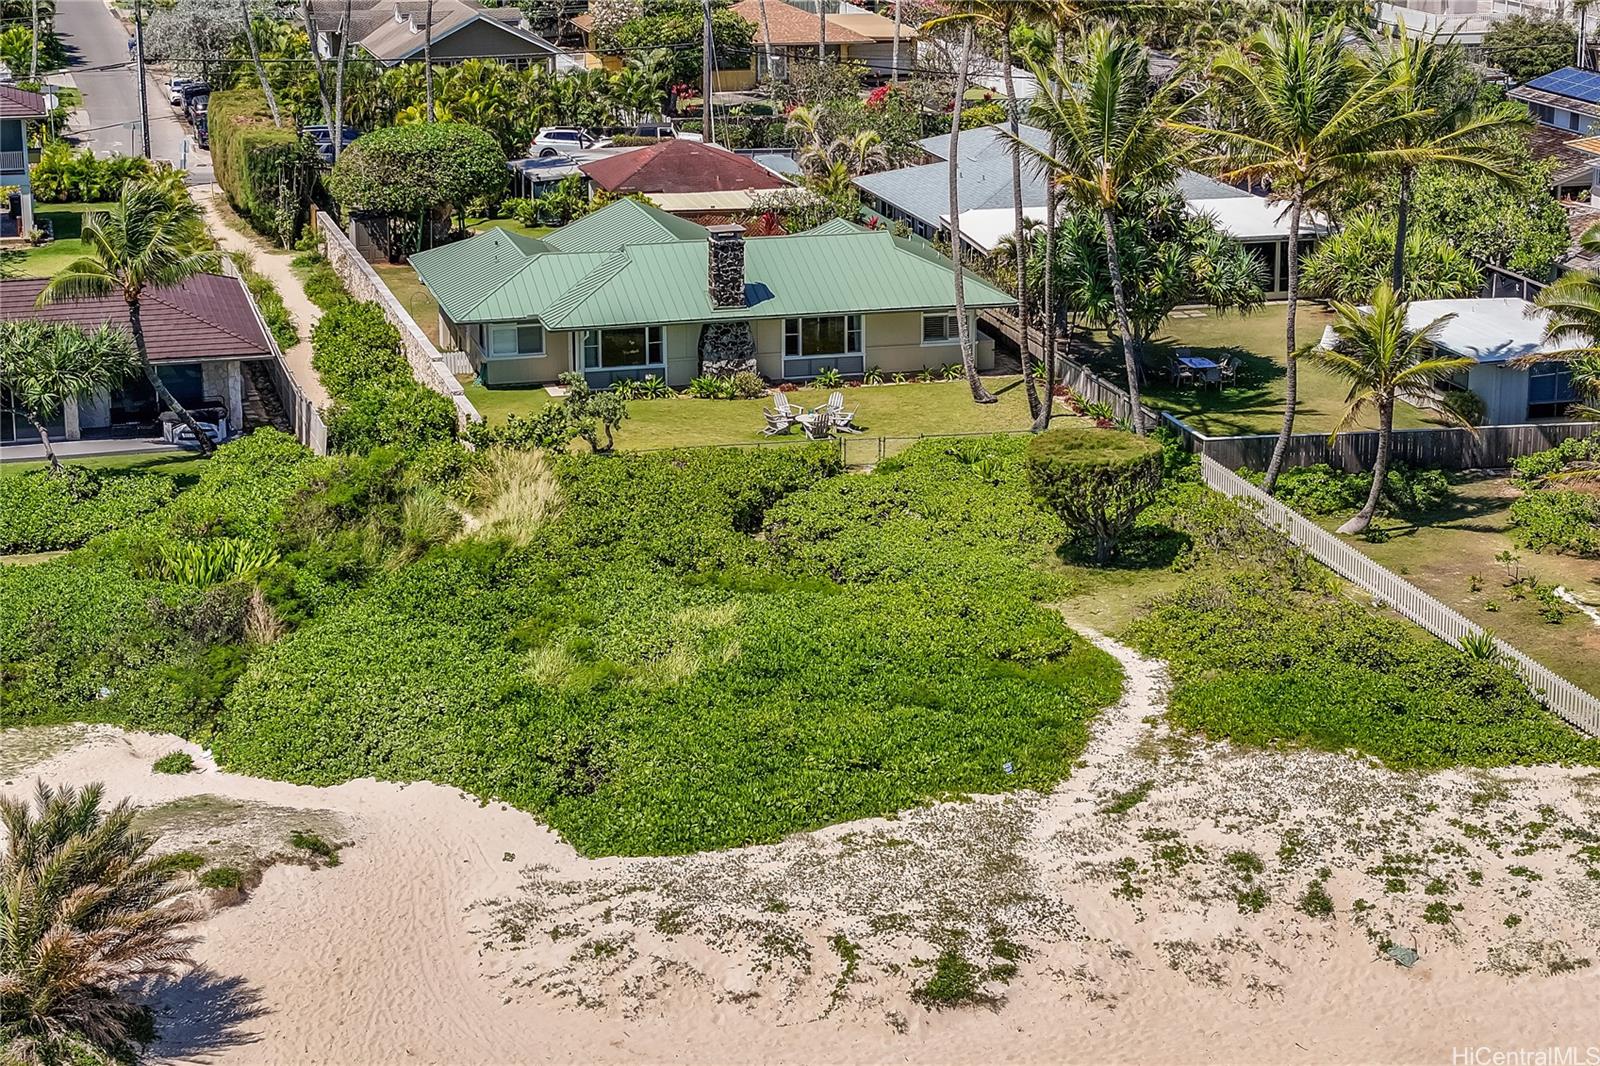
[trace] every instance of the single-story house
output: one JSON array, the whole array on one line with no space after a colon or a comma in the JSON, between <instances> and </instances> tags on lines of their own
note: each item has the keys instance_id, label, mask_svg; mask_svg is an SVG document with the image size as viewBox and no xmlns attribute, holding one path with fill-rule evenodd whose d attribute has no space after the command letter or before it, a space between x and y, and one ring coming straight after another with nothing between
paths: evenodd
<instances>
[{"instance_id":1,"label":"single-story house","mask_svg":"<svg viewBox=\"0 0 1600 1066\"><path fill-rule=\"evenodd\" d=\"M827 368L852 376L875 366L889 372L912 372L958 360L952 264L927 245L836 220L804 233L746 240L741 226L704 227L634 200L621 200L536 240L495 228L463 241L415 253L408 261L440 306L439 343L464 352L482 381L489 386L550 383L569 370L582 371L596 387L652 375L680 388L713 365L753 367L770 380L810 379ZM966 291L970 329L978 309L1012 305L1014 299L968 273ZM979 367L993 367L993 345L985 340L977 350Z\"/></svg>"},{"instance_id":2,"label":"single-story house","mask_svg":"<svg viewBox=\"0 0 1600 1066\"><path fill-rule=\"evenodd\" d=\"M1561 418L1578 399L1567 364L1557 361L1517 364L1521 360L1569 347L1544 338L1548 314L1526 300L1515 298L1416 300L1408 305L1407 326L1417 330L1445 316L1454 315L1437 331L1434 348L1447 354L1474 358L1476 364L1455 374L1448 387L1469 390L1485 402L1485 425L1521 424L1535 420ZM1334 346L1338 339L1329 327L1320 342L1326 347Z\"/></svg>"},{"instance_id":3,"label":"single-story house","mask_svg":"<svg viewBox=\"0 0 1600 1066\"><path fill-rule=\"evenodd\" d=\"M245 402L255 388L248 364L277 358L277 351L241 281L235 277L207 273L173 286L146 289L141 302L143 328L148 352L162 380L178 401L192 410L211 408L225 417L226 436L245 429ZM142 374L137 373L112 390L101 390L84 401L69 401L59 421L48 429L67 439L80 439L87 430L92 437L154 426L162 411L154 391ZM94 329L106 324L128 329L128 307L120 295L63 301L35 308L35 301L49 279L43 278L0 279L0 312L7 321L67 322ZM33 436L33 430L13 408L9 397L0 393L0 441Z\"/></svg>"},{"instance_id":4,"label":"single-story house","mask_svg":"<svg viewBox=\"0 0 1600 1066\"><path fill-rule=\"evenodd\" d=\"M754 194L790 187L789 183L751 159L714 145L692 140L674 139L641 149L582 164L581 169L595 188L619 195L642 193L664 210L687 217L702 215L748 214Z\"/></svg>"},{"instance_id":5,"label":"single-story house","mask_svg":"<svg viewBox=\"0 0 1600 1066\"><path fill-rule=\"evenodd\" d=\"M958 144L960 155L958 174L963 244L985 254L1011 231L1013 205L1011 144L1000 125L962 131ZM916 142L933 162L860 176L854 179L866 206L891 221L903 222L916 234L926 239L947 236L949 229L949 134L942 134ZM1266 272L1268 295L1282 295L1287 290L1287 226L1278 220L1282 206L1194 171L1180 171L1175 186L1193 211L1206 211L1260 259ZM1041 167L1025 157L1022 168L1024 216L1041 218L1046 201L1046 179ZM1301 235L1303 251L1329 230L1321 216L1302 218ZM1043 147L1048 141L1044 130L1023 124L1019 135L1031 145Z\"/></svg>"},{"instance_id":6,"label":"single-story house","mask_svg":"<svg viewBox=\"0 0 1600 1066\"><path fill-rule=\"evenodd\" d=\"M488 59L518 67L538 66L550 71L555 65L558 47L532 31L515 5L487 7L468 0L433 0L431 17L432 37L428 50L435 65L448 65L472 58ZM351 0L351 15L347 31L350 43L386 67L423 60L429 14L428 0ZM345 0L310 0L318 31L318 50L327 58L337 54Z\"/></svg>"},{"instance_id":7,"label":"single-story house","mask_svg":"<svg viewBox=\"0 0 1600 1066\"><path fill-rule=\"evenodd\" d=\"M0 203L0 238L25 238L33 227L34 209L31 192L28 145L29 124L47 118L49 108L46 100L42 95L20 89L13 85L0 84L0 188L15 188L17 192Z\"/></svg>"},{"instance_id":8,"label":"single-story house","mask_svg":"<svg viewBox=\"0 0 1600 1066\"><path fill-rule=\"evenodd\" d=\"M1540 126L1587 135L1600 120L1600 72L1583 70L1569 66L1534 79L1509 91L1509 97L1527 104Z\"/></svg>"},{"instance_id":9,"label":"single-story house","mask_svg":"<svg viewBox=\"0 0 1600 1066\"><path fill-rule=\"evenodd\" d=\"M750 89L767 79L768 30L775 80L787 80L789 62L816 63L821 28L816 11L778 0L765 0L765 20L763 24L762 0L738 0L730 9L754 26L751 64L741 80L732 72L720 72L716 88L721 91ZM826 51L829 58L863 64L871 72L885 77L893 72L895 29L893 19L846 3L826 14ZM901 68L911 67L918 41L917 23L903 20L899 30Z\"/></svg>"}]
</instances>

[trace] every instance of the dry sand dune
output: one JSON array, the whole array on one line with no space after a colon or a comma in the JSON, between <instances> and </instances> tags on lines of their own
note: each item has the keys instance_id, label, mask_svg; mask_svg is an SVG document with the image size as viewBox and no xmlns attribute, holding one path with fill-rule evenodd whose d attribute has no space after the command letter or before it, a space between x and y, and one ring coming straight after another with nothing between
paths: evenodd
<instances>
[{"instance_id":1,"label":"dry sand dune","mask_svg":"<svg viewBox=\"0 0 1600 1066\"><path fill-rule=\"evenodd\" d=\"M146 806L171 845L241 859L280 851L296 827L349 843L334 868L278 862L240 905L219 907L202 928L198 971L156 988L163 1061L220 1063L783 1062L1449 1062L1458 1047L1529 1048L1600 1046L1600 881L1600 773L1550 768L1482 773L1394 774L1352 757L1304 752L1243 753L1171 734L1160 719L1160 668L1104 641L1130 668L1125 701L1102 718L1076 775L1049 796L982 797L796 836L779 844L675 859L583 859L528 815L435 786L358 781L332 788L301 787L219 773L201 751L171 738L90 726L0 735L0 788L24 792L35 776L74 784L96 780ZM980 1002L937 1010L916 999L942 954L970 966ZM151 761L180 745L195 754L203 772L177 777L151 774ZM1331 917L1305 913L1307 892L1316 883L1334 903ZM1410 969L1383 953L1390 944L1419 951Z\"/></svg>"}]
</instances>

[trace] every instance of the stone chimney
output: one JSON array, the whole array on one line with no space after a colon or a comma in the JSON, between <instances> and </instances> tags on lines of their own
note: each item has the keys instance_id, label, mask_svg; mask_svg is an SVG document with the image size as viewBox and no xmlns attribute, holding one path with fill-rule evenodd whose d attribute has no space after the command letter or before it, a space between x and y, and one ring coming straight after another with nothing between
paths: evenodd
<instances>
[{"instance_id":1,"label":"stone chimney","mask_svg":"<svg viewBox=\"0 0 1600 1066\"><path fill-rule=\"evenodd\" d=\"M708 260L708 290L713 307L720 309L746 306L744 228L739 225L715 225L709 227Z\"/></svg>"}]
</instances>

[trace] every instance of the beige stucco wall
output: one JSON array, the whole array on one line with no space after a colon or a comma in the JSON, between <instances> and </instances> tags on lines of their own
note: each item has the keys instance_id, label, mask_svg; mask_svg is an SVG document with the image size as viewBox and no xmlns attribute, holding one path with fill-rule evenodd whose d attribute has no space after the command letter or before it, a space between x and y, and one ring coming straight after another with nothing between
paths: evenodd
<instances>
[{"instance_id":1,"label":"beige stucco wall","mask_svg":"<svg viewBox=\"0 0 1600 1066\"><path fill-rule=\"evenodd\" d=\"M922 315L919 311L864 315L866 367L878 366L890 373L915 373L926 367L937 367L960 360L959 346L953 343L922 345ZM474 367L480 369L488 386L552 383L558 375L575 367L579 333L548 331L544 357L485 360L479 341L480 327L456 325L441 317L441 334L467 354ZM664 326L667 383L676 388L685 387L699 372L700 323L689 323ZM752 322L757 349L758 370L771 381L783 380L783 319L765 319ZM994 342L976 332L976 315L972 315L979 369L988 370L994 367Z\"/></svg>"}]
</instances>

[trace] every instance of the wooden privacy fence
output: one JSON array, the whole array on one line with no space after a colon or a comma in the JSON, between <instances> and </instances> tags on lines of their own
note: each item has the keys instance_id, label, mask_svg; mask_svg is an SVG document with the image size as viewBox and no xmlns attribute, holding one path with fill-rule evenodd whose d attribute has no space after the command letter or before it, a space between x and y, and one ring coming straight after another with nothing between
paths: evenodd
<instances>
[{"instance_id":1,"label":"wooden privacy fence","mask_svg":"<svg viewBox=\"0 0 1600 1066\"><path fill-rule=\"evenodd\" d=\"M1058 337L1056 360L1058 382L1089 403L1106 404L1116 418L1132 421L1134 408L1131 399L1125 390L1065 353L1063 344ZM1007 309L984 309L982 317L1015 344L1020 341L1022 326L1019 318ZM1030 350L1037 352L1045 351L1045 336L1037 327L1029 327ZM1147 405L1141 405L1147 426L1156 426L1160 421L1160 414ZM1180 422L1174 427L1187 434L1193 433Z\"/></svg>"},{"instance_id":2,"label":"wooden privacy fence","mask_svg":"<svg viewBox=\"0 0 1600 1066\"><path fill-rule=\"evenodd\" d=\"M1600 434L1600 422L1571 422L1480 427L1477 431L1449 428L1401 430L1392 433L1391 461L1413 466L1450 470L1492 469L1510 466L1514 459L1552 448L1565 439ZM1376 431L1343 432L1331 442L1326 434L1295 434L1290 439L1285 466L1298 467L1323 463L1348 472L1371 471L1375 461L1379 438ZM1277 434L1218 437L1205 436L1168 414L1164 422L1189 438L1191 449L1215 460L1228 469L1266 470L1277 440Z\"/></svg>"},{"instance_id":3,"label":"wooden privacy fence","mask_svg":"<svg viewBox=\"0 0 1600 1066\"><path fill-rule=\"evenodd\" d=\"M1200 457L1204 482L1218 492L1251 505L1262 523L1283 533L1289 540L1346 579L1373 595L1376 599L1447 642L1459 646L1464 638L1485 633L1480 626L1380 565L1208 456ZM1546 707L1579 730L1600 737L1600 700L1498 638L1493 641L1508 665Z\"/></svg>"}]
</instances>

